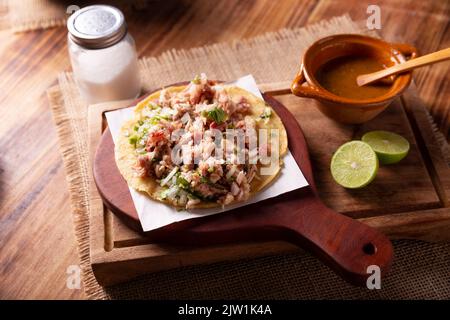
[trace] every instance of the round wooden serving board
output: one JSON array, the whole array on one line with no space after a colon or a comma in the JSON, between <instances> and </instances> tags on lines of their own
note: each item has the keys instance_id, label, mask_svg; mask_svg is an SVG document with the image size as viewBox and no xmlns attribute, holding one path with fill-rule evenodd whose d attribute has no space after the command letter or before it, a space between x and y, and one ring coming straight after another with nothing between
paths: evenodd
<instances>
[{"instance_id":1,"label":"round wooden serving board","mask_svg":"<svg viewBox=\"0 0 450 320\"><path fill-rule=\"evenodd\" d=\"M292 114L279 102L271 96L263 95L265 100L280 116L287 131L289 149L310 185L301 189L270 199L219 214L175 223L145 234L158 242L195 245L207 245L239 241L272 240L285 240L298 245L310 251L344 278L354 284L365 285L368 276L367 267L376 264L384 275L390 267L393 256L392 246L388 238L378 231L350 218L340 214L325 206L317 196L314 183L312 169L309 159L307 145L302 130ZM94 178L99 192L106 206L129 226L134 229L143 232L126 182L118 171L114 157L114 145L110 131L105 129L95 156L93 167Z\"/></svg>"}]
</instances>

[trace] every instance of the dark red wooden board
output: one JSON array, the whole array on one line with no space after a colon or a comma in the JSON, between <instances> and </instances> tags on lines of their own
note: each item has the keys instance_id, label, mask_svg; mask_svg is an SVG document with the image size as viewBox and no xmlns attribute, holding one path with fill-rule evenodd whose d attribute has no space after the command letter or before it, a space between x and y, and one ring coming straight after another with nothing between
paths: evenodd
<instances>
[{"instance_id":1,"label":"dark red wooden board","mask_svg":"<svg viewBox=\"0 0 450 320\"><path fill-rule=\"evenodd\" d=\"M307 145L302 130L292 114L280 103L272 97L264 95L265 101L270 104L281 118L287 131L289 148L310 186L270 199L220 214L178 222L144 234L158 242L180 244L203 245L252 240L286 240L308 249L348 281L358 284L365 284L367 277L367 266L378 265L384 275L390 267L393 255L391 243L383 234L357 221L342 215L326 207L317 196L314 184L311 164L309 160ZM114 158L114 144L108 128L103 134L95 156L93 167L94 180L106 206L129 226L138 231L142 231L127 185L117 169Z\"/></svg>"}]
</instances>

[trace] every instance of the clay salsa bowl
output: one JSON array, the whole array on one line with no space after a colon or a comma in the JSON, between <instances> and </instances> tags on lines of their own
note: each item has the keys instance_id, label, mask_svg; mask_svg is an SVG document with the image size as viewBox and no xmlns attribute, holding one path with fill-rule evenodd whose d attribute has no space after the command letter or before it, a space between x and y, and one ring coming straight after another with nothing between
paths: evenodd
<instances>
[{"instance_id":1,"label":"clay salsa bowl","mask_svg":"<svg viewBox=\"0 0 450 320\"><path fill-rule=\"evenodd\" d=\"M393 80L392 84L387 92L374 98L356 100L336 95L322 87L315 76L320 67L330 61L340 57L353 56L363 56L373 58L386 66L391 66L416 57L417 49L407 44L400 44L388 43L382 40L367 36L352 34L341 34L322 38L311 45L306 51L302 59L301 67L291 86L292 93L298 96L315 99L318 109L327 116L339 122L349 124L360 124L372 119L385 109L395 98L402 94L411 81L412 73L408 72L397 75Z\"/></svg>"}]
</instances>

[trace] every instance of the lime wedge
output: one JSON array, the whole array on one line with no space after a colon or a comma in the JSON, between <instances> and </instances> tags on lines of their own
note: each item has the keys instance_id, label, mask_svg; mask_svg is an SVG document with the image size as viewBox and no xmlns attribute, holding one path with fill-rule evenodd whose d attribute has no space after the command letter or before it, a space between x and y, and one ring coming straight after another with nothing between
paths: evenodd
<instances>
[{"instance_id":1,"label":"lime wedge","mask_svg":"<svg viewBox=\"0 0 450 320\"><path fill-rule=\"evenodd\" d=\"M379 159L380 163L385 164L391 164L396 163L403 159L408 153L410 146L408 141L404 138L398 134L386 131L372 131L363 135L362 140L371 146L376 153Z\"/></svg>"},{"instance_id":2,"label":"lime wedge","mask_svg":"<svg viewBox=\"0 0 450 320\"><path fill-rule=\"evenodd\" d=\"M332 158L330 167L333 178L337 183L346 188L354 189L363 187L369 184L376 176L378 169L378 159L375 153L367 143L360 141L351 141L341 145L334 154Z\"/></svg>"}]
</instances>

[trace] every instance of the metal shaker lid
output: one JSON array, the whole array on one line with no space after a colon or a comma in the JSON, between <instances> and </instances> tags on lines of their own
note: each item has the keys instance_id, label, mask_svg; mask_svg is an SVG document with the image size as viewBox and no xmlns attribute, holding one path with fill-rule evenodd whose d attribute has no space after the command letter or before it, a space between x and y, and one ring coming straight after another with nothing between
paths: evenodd
<instances>
[{"instance_id":1,"label":"metal shaker lid","mask_svg":"<svg viewBox=\"0 0 450 320\"><path fill-rule=\"evenodd\" d=\"M123 13L118 9L114 7L106 5L93 5L78 10L70 16L67 22L67 27L69 32L69 36L72 41L83 47L91 49L97 49L109 47L120 41L127 34L127 27Z\"/></svg>"}]
</instances>

